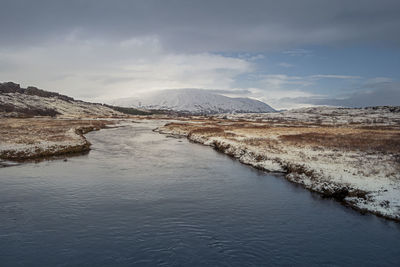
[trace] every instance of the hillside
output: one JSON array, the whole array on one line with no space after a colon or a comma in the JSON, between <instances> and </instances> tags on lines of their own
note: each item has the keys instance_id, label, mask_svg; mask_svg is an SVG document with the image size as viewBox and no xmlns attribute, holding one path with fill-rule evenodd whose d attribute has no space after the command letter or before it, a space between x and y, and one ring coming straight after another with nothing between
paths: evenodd
<instances>
[{"instance_id":1,"label":"hillside","mask_svg":"<svg viewBox=\"0 0 400 267\"><path fill-rule=\"evenodd\" d=\"M73 99L73 98L53 92L46 91L32 86L25 88L21 88L20 85L12 82L8 82L4 83L0 83L0 117L21 117L44 116L81 117L122 117L126 114L149 114L139 110L122 108L95 103L91 103Z\"/></svg>"},{"instance_id":2,"label":"hillside","mask_svg":"<svg viewBox=\"0 0 400 267\"><path fill-rule=\"evenodd\" d=\"M275 112L275 110L267 104L257 100L246 98L232 98L204 90L198 89L174 89L172 90L164 90L151 93L141 97L127 98L114 101L113 104L128 107L138 107L155 110L169 110L186 113L197 114L239 113L252 113Z\"/></svg>"}]
</instances>

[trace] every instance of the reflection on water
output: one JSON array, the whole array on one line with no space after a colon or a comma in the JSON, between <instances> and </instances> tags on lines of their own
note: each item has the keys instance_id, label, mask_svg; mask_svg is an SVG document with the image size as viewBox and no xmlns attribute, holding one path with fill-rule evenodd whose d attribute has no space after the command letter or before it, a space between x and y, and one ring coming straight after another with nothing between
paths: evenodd
<instances>
[{"instance_id":1,"label":"reflection on water","mask_svg":"<svg viewBox=\"0 0 400 267\"><path fill-rule=\"evenodd\" d=\"M400 265L400 225L369 215L363 216L330 200L322 200L318 196L288 182L281 177L272 176L245 166L209 148L182 140L169 138L151 131L156 123L142 123L120 128L98 131L87 135L94 148L88 155L71 158L66 161L48 161L0 169L0 266L86 266L117 265L121 266L144 265L236 266L285 265L338 265L343 266L366 265Z\"/></svg>"}]
</instances>

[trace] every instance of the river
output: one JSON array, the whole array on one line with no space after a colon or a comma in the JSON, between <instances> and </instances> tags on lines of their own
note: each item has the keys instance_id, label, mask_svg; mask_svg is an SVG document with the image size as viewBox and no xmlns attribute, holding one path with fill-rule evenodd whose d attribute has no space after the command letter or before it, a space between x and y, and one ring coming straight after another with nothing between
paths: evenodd
<instances>
[{"instance_id":1,"label":"river","mask_svg":"<svg viewBox=\"0 0 400 267\"><path fill-rule=\"evenodd\" d=\"M151 131L160 122L143 122L86 134L93 146L90 154L70 158L66 161L58 160L30 163L0 169L0 266L242 266L289 265L318 266L396 266L400 266L400 224L382 219L372 215L364 215L286 181L283 177L262 172L240 163L205 146L191 143L184 139L170 138Z\"/></svg>"}]
</instances>

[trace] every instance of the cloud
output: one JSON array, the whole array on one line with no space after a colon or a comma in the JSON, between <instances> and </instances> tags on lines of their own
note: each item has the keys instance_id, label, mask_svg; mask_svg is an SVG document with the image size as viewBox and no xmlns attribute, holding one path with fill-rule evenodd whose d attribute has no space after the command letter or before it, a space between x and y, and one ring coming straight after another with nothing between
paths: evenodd
<instances>
[{"instance_id":1,"label":"cloud","mask_svg":"<svg viewBox=\"0 0 400 267\"><path fill-rule=\"evenodd\" d=\"M266 88L269 90L277 91L280 90L285 91L283 90L297 89L312 85L314 81L312 81L306 77L298 76L292 76L284 74L269 74L265 75L258 75L256 84L261 88Z\"/></svg>"},{"instance_id":2,"label":"cloud","mask_svg":"<svg viewBox=\"0 0 400 267\"><path fill-rule=\"evenodd\" d=\"M288 55L293 56L308 56L312 54L312 51L304 49L290 49L292 50L287 50L282 53Z\"/></svg>"},{"instance_id":3,"label":"cloud","mask_svg":"<svg viewBox=\"0 0 400 267\"><path fill-rule=\"evenodd\" d=\"M260 88L250 88L248 89L251 93L246 96L257 99L262 101L268 104L274 108L279 110L280 109L290 109L298 107L310 106L313 105L309 103L303 104L305 103L298 103L292 99L303 98L310 98L318 95L299 89L294 88L292 89L282 89Z\"/></svg>"},{"instance_id":4,"label":"cloud","mask_svg":"<svg viewBox=\"0 0 400 267\"><path fill-rule=\"evenodd\" d=\"M303 76L293 76L285 74L262 74L260 75L252 75L253 79L257 82L258 87L262 87L275 90L287 90L291 88L297 88L297 89L311 86L316 84L319 80L326 79L351 80L355 80L363 78L359 76L342 75L324 74L319 74Z\"/></svg>"},{"instance_id":5,"label":"cloud","mask_svg":"<svg viewBox=\"0 0 400 267\"><path fill-rule=\"evenodd\" d=\"M317 96L295 97L291 97L281 98L280 101L286 105L291 104L295 106L300 104L305 105L325 105L349 107L383 106L387 105L392 106L400 106L400 82L385 82L371 83L368 81L362 86L363 90L344 95L334 96L335 97L327 96Z\"/></svg>"},{"instance_id":6,"label":"cloud","mask_svg":"<svg viewBox=\"0 0 400 267\"><path fill-rule=\"evenodd\" d=\"M256 0L248 1L236 0L172 1L150 0L137 0L133 1L121 0L110 1L106 0L65 0L3 0L0 12L0 33L3 37L0 41L2 47L20 46L24 47L45 42L70 32L75 29L92 39L125 40L145 35L156 35L166 49L178 52L239 51L287 50L288 55L308 55L309 51L295 48L311 45L332 45L354 43L365 43L390 42L396 45L400 43L398 31L400 27L400 2L396 0L365 0L361 2L344 0L331 1L311 0L294 1L288 0Z\"/></svg>"},{"instance_id":7,"label":"cloud","mask_svg":"<svg viewBox=\"0 0 400 267\"><path fill-rule=\"evenodd\" d=\"M209 92L225 95L234 96L247 96L251 94L252 92L248 89L231 89L227 90L215 89L208 89Z\"/></svg>"},{"instance_id":8,"label":"cloud","mask_svg":"<svg viewBox=\"0 0 400 267\"><path fill-rule=\"evenodd\" d=\"M234 58L208 53L173 53L164 49L160 41L154 36L146 36L128 39L121 42L115 42L103 40L80 39L79 35L74 34L74 36L68 35L63 39L58 41L39 46L33 46L28 49L0 50L0 62L13 62L15 67L0 69L2 79L17 81L26 85L36 85L46 89L53 90L79 98L88 98L100 101L115 98L131 96L138 92L172 88L194 88L221 89L225 90L231 88L236 76L251 71L253 67L252 63L243 59Z\"/></svg>"},{"instance_id":9,"label":"cloud","mask_svg":"<svg viewBox=\"0 0 400 267\"><path fill-rule=\"evenodd\" d=\"M282 62L277 65L285 68L289 68L294 67L294 65L289 63L283 62Z\"/></svg>"},{"instance_id":10,"label":"cloud","mask_svg":"<svg viewBox=\"0 0 400 267\"><path fill-rule=\"evenodd\" d=\"M68 0L2 0L0 14L0 79L19 82L25 85L34 85L89 100L106 100L112 98L130 96L142 91L175 88L205 88L238 95L246 95L280 104L280 98L314 98L311 102L318 102L316 98L329 98L342 92L374 92L379 85L380 90L396 90L386 87L388 82L395 82L383 77L368 80L360 75L379 70L381 76L392 67L368 66L368 71L358 71L353 65L354 75L342 75L351 73L351 67L342 73L331 72L337 62L328 67L333 54L317 47L363 46L373 45L379 53L380 45L398 48L400 44L398 30L400 26L400 0L333 1L317 0L250 0L212 0L196 1L174 0L169 1L153 0ZM276 64L286 69L287 73L274 73ZM374 58L366 54L368 60L360 59L355 66ZM325 64L317 74L313 73L318 64ZM346 51L340 55L344 58L348 55ZM290 69L295 63L297 68ZM349 96L340 95L341 99Z\"/></svg>"},{"instance_id":11,"label":"cloud","mask_svg":"<svg viewBox=\"0 0 400 267\"><path fill-rule=\"evenodd\" d=\"M341 75L329 75L320 74L316 75L313 75L309 76L309 78L314 79L359 79L363 78L359 76Z\"/></svg>"},{"instance_id":12,"label":"cloud","mask_svg":"<svg viewBox=\"0 0 400 267\"><path fill-rule=\"evenodd\" d=\"M261 100L269 104L276 109L289 109L308 106L326 105L352 107L358 107L384 105L400 105L400 83L390 78L385 77L365 78L359 76L320 74L301 76L293 76L282 74L258 75L253 78L256 86L248 89L251 93L246 95ZM337 79L342 87L342 93L333 94L328 89L329 94L324 94L320 87L324 84L320 82L326 79ZM317 88L317 90L312 89Z\"/></svg>"}]
</instances>

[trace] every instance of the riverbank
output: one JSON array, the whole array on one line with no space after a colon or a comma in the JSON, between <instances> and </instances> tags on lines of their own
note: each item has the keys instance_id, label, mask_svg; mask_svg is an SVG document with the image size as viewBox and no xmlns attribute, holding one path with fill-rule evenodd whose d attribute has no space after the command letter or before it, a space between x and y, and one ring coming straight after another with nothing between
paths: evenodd
<instances>
[{"instance_id":1,"label":"riverbank","mask_svg":"<svg viewBox=\"0 0 400 267\"><path fill-rule=\"evenodd\" d=\"M67 262L75 266L94 266L113 265L140 266L144 263L156 266L160 264L186 266L197 265L201 266L226 265L238 266L293 265L299 262L312 266L328 265L367 266L377 265L394 266L400 261L400 224L369 216L363 216L328 199L323 199L287 182L280 177L255 170L201 145L191 144L184 139L168 138L151 130L168 122L156 120L146 121L142 123L124 123L122 127L91 132L84 136L93 144L89 155L36 164L23 164L19 166L0 169L1 237L0 246L2 265L62 265Z\"/></svg>"},{"instance_id":2,"label":"riverbank","mask_svg":"<svg viewBox=\"0 0 400 267\"><path fill-rule=\"evenodd\" d=\"M333 116L320 116L302 121L280 115L258 115L255 120L251 115L242 114L238 115L207 117L130 117L138 121L145 119L170 122L156 130L162 133L177 136L185 136L191 141L211 146L220 151L237 159L241 162L265 171L284 173L288 180L301 185L326 197L332 197L344 204L362 212L368 212L391 219L400 221L400 130L396 115L394 120L387 116L369 124L364 121L357 123L348 123L343 118L339 120ZM0 165L6 161L22 162L28 160L36 160L90 151L90 144L83 135L88 132L101 129L122 121L110 119L75 119L36 117L34 118L3 118L0 122ZM332 118L338 123L332 124Z\"/></svg>"},{"instance_id":3,"label":"riverbank","mask_svg":"<svg viewBox=\"0 0 400 267\"><path fill-rule=\"evenodd\" d=\"M21 161L46 158L70 154L86 152L90 150L90 144L84 136L85 133L105 128L109 125L113 125L116 121L104 119L100 120L90 119L66 119L42 117L42 118L34 117L36 118L2 118L0 121L0 160L15 161Z\"/></svg>"},{"instance_id":4,"label":"riverbank","mask_svg":"<svg viewBox=\"0 0 400 267\"><path fill-rule=\"evenodd\" d=\"M266 171L285 173L285 177L290 181L301 185L308 189L319 193L326 197L331 197L348 206L363 212L369 212L390 219L400 221L400 160L399 156L400 136L400 131L395 123L393 127L386 127L353 123L349 124L342 120L339 125L328 125L323 123L327 121L319 117L317 122L309 123L303 123L299 120L285 120L285 116L279 115L279 121L246 120L242 114L239 119L234 117L227 118L215 117L201 121L191 121L167 124L157 129L161 133L186 137L191 141L214 147L217 150L236 158L241 162Z\"/></svg>"}]
</instances>

